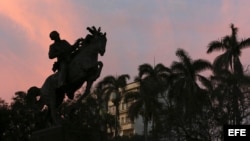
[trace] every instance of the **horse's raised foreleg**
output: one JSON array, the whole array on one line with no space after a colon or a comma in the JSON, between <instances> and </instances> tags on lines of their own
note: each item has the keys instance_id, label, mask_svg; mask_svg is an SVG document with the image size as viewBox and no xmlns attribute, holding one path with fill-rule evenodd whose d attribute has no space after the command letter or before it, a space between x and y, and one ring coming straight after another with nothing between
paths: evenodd
<instances>
[{"instance_id":1,"label":"horse's raised foreleg","mask_svg":"<svg viewBox=\"0 0 250 141\"><path fill-rule=\"evenodd\" d=\"M90 93L90 90L92 86L93 82L92 80L88 80L87 83L85 91L83 95L83 98L87 97Z\"/></svg>"},{"instance_id":2,"label":"horse's raised foreleg","mask_svg":"<svg viewBox=\"0 0 250 141\"><path fill-rule=\"evenodd\" d=\"M98 78L99 78L99 77L101 73L101 71L103 67L103 64L100 60L98 63L97 61L96 67L90 69L90 71L89 69L87 73L86 84L87 82L85 92L83 94L79 99L80 102L82 100L90 94L90 91L94 81Z\"/></svg>"},{"instance_id":3,"label":"horse's raised foreleg","mask_svg":"<svg viewBox=\"0 0 250 141\"><path fill-rule=\"evenodd\" d=\"M95 67L93 71L92 69L91 72L92 74L91 75L88 79L87 82L86 89L83 95L83 97L86 97L90 92L90 90L92 86L94 81L98 78L99 78L99 77L101 73L101 71L103 67L103 64L100 60L97 64L96 69ZM96 73L92 73L93 72L92 71L94 72Z\"/></svg>"}]
</instances>

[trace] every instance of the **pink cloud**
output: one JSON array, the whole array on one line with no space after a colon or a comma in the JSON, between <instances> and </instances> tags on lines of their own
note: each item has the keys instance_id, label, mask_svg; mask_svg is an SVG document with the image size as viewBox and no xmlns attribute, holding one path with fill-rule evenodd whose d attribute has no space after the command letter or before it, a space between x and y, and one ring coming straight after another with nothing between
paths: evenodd
<instances>
[{"instance_id":1,"label":"pink cloud","mask_svg":"<svg viewBox=\"0 0 250 141\"><path fill-rule=\"evenodd\" d=\"M1 72L1 80L6 80L1 82L0 86L5 86L1 93L1 97L8 100L8 102L13 95L15 91L21 90L26 91L30 87L34 85L41 86L46 77L51 73L51 66L53 61L48 59L47 54L48 50L48 46L52 43L47 35L53 30L58 30L63 38L68 39L71 43L76 39L76 35L73 34L75 30L74 28L79 27L79 21L75 15L78 15L74 11L73 5L67 1L52 1L48 0L44 1L38 1L28 0L24 2L22 1L0 1L0 15L4 17L16 26L9 27L13 32L15 28L22 29L17 31L20 33L10 33L13 41L15 38L26 37L27 41L22 41L22 44L16 45L17 49L21 47L27 50L26 54L26 58L21 57L19 52L13 52L9 50L9 46L11 41L5 41L4 50L4 54L1 54L1 64L6 64Z\"/></svg>"},{"instance_id":2,"label":"pink cloud","mask_svg":"<svg viewBox=\"0 0 250 141\"><path fill-rule=\"evenodd\" d=\"M47 50L47 47L50 42L48 36L49 32L55 29L59 31L63 36L63 37L68 39L74 41L76 37L74 37L73 32L74 28L79 27L78 23L79 19L74 15L78 14L74 12L74 8L72 4L66 0L62 1L55 0L53 1L47 0L43 1L39 1L27 0L26 2L20 1L0 1L0 14L7 17L15 23L21 28L25 29L25 35L35 42L38 43ZM73 25L76 24L76 27Z\"/></svg>"},{"instance_id":3,"label":"pink cloud","mask_svg":"<svg viewBox=\"0 0 250 141\"><path fill-rule=\"evenodd\" d=\"M36 1L32 0L20 1L3 1L0 1L0 18L4 18L2 25L10 29L3 30L10 35L11 40L0 40L4 53L0 54L0 63L6 66L1 72L1 80L6 80L5 82L1 81L0 85L5 87L3 97L13 94L15 90L26 90L32 85L40 86L48 75L52 73L51 68L53 60L49 60L47 55L49 46L52 42L47 35L53 30L58 30L63 38L72 43L80 36L84 37L87 32L85 28L92 25L101 26L103 31L107 32L108 41L107 46L107 51L104 57L99 57L104 63L102 76L128 73L132 75L137 75L137 70L138 66L144 63L149 63L153 65L155 57L155 63L162 63L168 66L176 59L175 52L177 48L184 48L190 55L193 59L204 58L212 61L217 54L206 55L206 48L209 42L220 38L231 33L229 26L230 23L235 23L235 26L239 27L239 38L246 37L250 37L249 27L250 23L246 16L250 11L248 7L249 2L245 1L241 3L229 0L218 3L219 7L209 7L204 4L202 5L204 9L191 7L194 5L186 2L173 1L169 2L136 3L124 2L122 6L117 2L101 2L97 3L90 1L86 2L61 0L50 0ZM244 51L242 58L245 64L250 59ZM16 52L22 49L23 53ZM15 44L19 44L16 46L10 46ZM105 5L97 5L101 3ZM17 70L21 68L23 71ZM119 5L119 8L114 7Z\"/></svg>"}]
</instances>

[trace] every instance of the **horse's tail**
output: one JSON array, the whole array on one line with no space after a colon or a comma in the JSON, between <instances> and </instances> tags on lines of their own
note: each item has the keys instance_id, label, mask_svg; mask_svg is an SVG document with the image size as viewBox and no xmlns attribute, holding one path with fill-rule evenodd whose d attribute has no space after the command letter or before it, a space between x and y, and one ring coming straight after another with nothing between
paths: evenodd
<instances>
[{"instance_id":1,"label":"horse's tail","mask_svg":"<svg viewBox=\"0 0 250 141\"><path fill-rule=\"evenodd\" d=\"M27 92L26 100L27 104L28 105L32 108L34 109L38 109L41 110L44 105L41 100L41 96L39 100L37 100L37 97L42 95L41 94L40 88L39 88L35 86L34 86L30 88L29 89Z\"/></svg>"}]
</instances>

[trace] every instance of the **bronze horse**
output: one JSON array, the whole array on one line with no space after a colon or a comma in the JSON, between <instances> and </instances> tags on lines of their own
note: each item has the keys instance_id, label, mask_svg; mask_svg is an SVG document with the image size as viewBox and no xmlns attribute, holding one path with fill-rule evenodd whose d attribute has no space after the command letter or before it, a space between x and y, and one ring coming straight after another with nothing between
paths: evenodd
<instances>
[{"instance_id":1,"label":"bronze horse","mask_svg":"<svg viewBox=\"0 0 250 141\"><path fill-rule=\"evenodd\" d=\"M74 45L76 49L73 54L74 54L68 66L67 84L59 88L57 87L58 77L58 72L51 75L47 78L41 88L33 87L28 90L28 97L34 100L36 96L40 96L40 100L35 103L37 103L36 107L40 107L40 109L45 105L47 105L50 111L51 119L53 124L58 124L58 119L56 115L58 106L60 106L66 94L68 98L73 99L75 91L81 87L85 82L87 82L85 91L81 98L82 99L87 96L90 92L91 87L93 83L100 75L103 66L102 62L98 61L98 57L99 53L102 57L104 55L106 48L106 41L107 43L106 33L102 33L100 28L96 29L94 26L86 29L92 34L88 34L85 39L79 38Z\"/></svg>"}]
</instances>

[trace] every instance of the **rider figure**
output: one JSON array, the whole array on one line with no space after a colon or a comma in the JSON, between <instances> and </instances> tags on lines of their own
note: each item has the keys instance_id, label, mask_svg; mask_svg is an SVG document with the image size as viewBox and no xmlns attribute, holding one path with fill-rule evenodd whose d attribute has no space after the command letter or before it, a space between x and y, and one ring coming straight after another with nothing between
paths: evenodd
<instances>
[{"instance_id":1,"label":"rider figure","mask_svg":"<svg viewBox=\"0 0 250 141\"><path fill-rule=\"evenodd\" d=\"M56 31L52 31L50 34L50 39L54 41L54 43L50 45L49 51L48 56L49 54L49 59L52 59L57 58L57 65L54 64L53 69L54 72L57 68L58 70L58 87L60 87L65 84L67 72L67 67L70 60L70 56L73 49L69 43L65 40L62 40L60 37L59 33ZM58 66L56 69L55 67L58 65Z\"/></svg>"}]
</instances>

